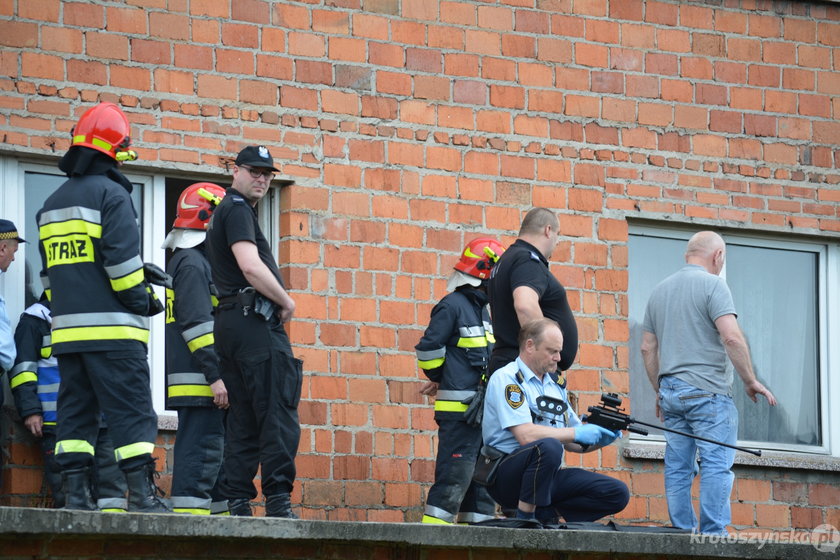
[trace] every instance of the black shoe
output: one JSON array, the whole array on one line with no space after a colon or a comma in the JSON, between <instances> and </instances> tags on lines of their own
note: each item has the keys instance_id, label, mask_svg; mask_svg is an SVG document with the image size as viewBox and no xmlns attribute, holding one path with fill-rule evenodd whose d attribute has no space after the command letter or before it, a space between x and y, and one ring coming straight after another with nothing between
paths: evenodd
<instances>
[{"instance_id":1,"label":"black shoe","mask_svg":"<svg viewBox=\"0 0 840 560\"><path fill-rule=\"evenodd\" d=\"M252 517L253 513L251 507L249 498L234 498L228 500L228 507L229 515L234 516Z\"/></svg>"},{"instance_id":2,"label":"black shoe","mask_svg":"<svg viewBox=\"0 0 840 560\"><path fill-rule=\"evenodd\" d=\"M154 460L126 472L125 473L128 490L128 511L144 513L172 513L172 509L161 500L163 493L157 486L154 481L156 473Z\"/></svg>"},{"instance_id":3,"label":"black shoe","mask_svg":"<svg viewBox=\"0 0 840 560\"><path fill-rule=\"evenodd\" d=\"M290 495L288 494L277 494L279 495L268 496L265 503L266 517L274 517L294 519L298 519L298 516L291 510Z\"/></svg>"},{"instance_id":4,"label":"black shoe","mask_svg":"<svg viewBox=\"0 0 840 560\"><path fill-rule=\"evenodd\" d=\"M91 484L92 471L90 467L67 470L62 472L62 477L64 501L63 509L94 511L98 511L98 508L93 500L91 492L92 485Z\"/></svg>"}]
</instances>

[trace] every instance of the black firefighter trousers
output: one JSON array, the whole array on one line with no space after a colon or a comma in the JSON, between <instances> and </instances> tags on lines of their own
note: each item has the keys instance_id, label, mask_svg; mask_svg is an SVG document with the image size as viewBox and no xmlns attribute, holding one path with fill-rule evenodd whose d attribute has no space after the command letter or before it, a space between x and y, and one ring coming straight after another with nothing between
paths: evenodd
<instances>
[{"instance_id":1,"label":"black firefighter trousers","mask_svg":"<svg viewBox=\"0 0 840 560\"><path fill-rule=\"evenodd\" d=\"M145 343L128 341L124 350L59 354L57 358L62 381L59 389L57 407L56 462L62 470L86 468L92 466L100 427L101 413L105 416L119 466L124 471L132 470L151 461L157 434L157 416L153 408L150 385L150 377Z\"/></svg>"},{"instance_id":2,"label":"black firefighter trousers","mask_svg":"<svg viewBox=\"0 0 840 560\"><path fill-rule=\"evenodd\" d=\"M252 311L245 316L240 305L228 304L217 307L214 330L215 345L220 361L221 375L228 392L230 407L227 413L223 470L225 474L220 486L221 495L230 500L241 498L254 499L257 495L254 479L260 467L262 494L266 497L291 493L296 475L294 462L300 439L300 428L297 409L301 394L302 374L302 362L293 357L287 335L276 316L267 321Z\"/></svg>"}]
</instances>

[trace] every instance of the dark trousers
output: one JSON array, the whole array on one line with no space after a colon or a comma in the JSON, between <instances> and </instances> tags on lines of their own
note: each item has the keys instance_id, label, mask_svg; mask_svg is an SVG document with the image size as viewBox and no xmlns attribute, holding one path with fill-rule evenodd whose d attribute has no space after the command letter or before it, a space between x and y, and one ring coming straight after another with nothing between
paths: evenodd
<instances>
[{"instance_id":1,"label":"dark trousers","mask_svg":"<svg viewBox=\"0 0 840 560\"><path fill-rule=\"evenodd\" d=\"M220 359L220 370L227 389L230 403L225 427L224 478L221 489L227 499L256 498L257 492L253 480L260 467L262 493L266 497L291 493L296 474L294 461L300 438L300 428L297 409L300 398L302 379L302 362L292 356L288 339L282 326L276 318L268 322L251 311L246 317L239 306L220 307L215 318L216 350Z\"/></svg>"},{"instance_id":2,"label":"dark trousers","mask_svg":"<svg viewBox=\"0 0 840 560\"><path fill-rule=\"evenodd\" d=\"M84 468L92 465L100 426L101 414L105 417L120 469L129 470L150 462L157 434L157 416L153 409L150 386L150 378L145 345L138 343L128 344L126 350L62 354L57 357L62 379L58 394L56 460L62 470ZM78 442L88 442L90 449L81 449Z\"/></svg>"},{"instance_id":3,"label":"dark trousers","mask_svg":"<svg viewBox=\"0 0 840 560\"><path fill-rule=\"evenodd\" d=\"M178 409L178 427L174 449L174 461L171 496L171 503L175 512L210 513L213 491L217 481L223 457L224 431L224 411L214 407L183 407Z\"/></svg>"},{"instance_id":4,"label":"dark trousers","mask_svg":"<svg viewBox=\"0 0 840 560\"><path fill-rule=\"evenodd\" d=\"M467 522L478 522L492 517L495 513L495 503L487 492L486 488L471 482L476 462L482 443L481 427L471 426L461 420L438 420L438 450L435 468L435 481L428 494L425 515L451 523L456 521Z\"/></svg>"},{"instance_id":5,"label":"dark trousers","mask_svg":"<svg viewBox=\"0 0 840 560\"><path fill-rule=\"evenodd\" d=\"M517 509L519 501L537 505L538 511L555 512L568 521L593 521L623 510L629 500L629 493L626 485L622 482L607 476L576 468L561 468L564 445L553 439L542 439L521 447L503 459L499 465L494 483L489 489L490 494L504 509Z\"/></svg>"},{"instance_id":6,"label":"dark trousers","mask_svg":"<svg viewBox=\"0 0 840 560\"><path fill-rule=\"evenodd\" d=\"M105 427L101 426L95 447L95 471L93 493L97 500L97 504L100 509L114 509L125 510L127 506L126 501L126 486L125 477L115 461L113 444ZM61 471L55 459L56 430L53 426L45 427L40 443L44 461L44 475L53 498L53 507L62 508L65 502L64 497Z\"/></svg>"}]
</instances>

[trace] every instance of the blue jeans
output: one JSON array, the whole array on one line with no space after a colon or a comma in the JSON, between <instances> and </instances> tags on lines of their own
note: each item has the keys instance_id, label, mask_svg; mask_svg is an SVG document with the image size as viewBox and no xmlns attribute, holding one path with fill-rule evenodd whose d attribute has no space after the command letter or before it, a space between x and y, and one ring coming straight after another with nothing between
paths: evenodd
<instances>
[{"instance_id":1,"label":"blue jeans","mask_svg":"<svg viewBox=\"0 0 840 560\"><path fill-rule=\"evenodd\" d=\"M665 475L665 487L670 519L673 526L694 531L697 527L697 519L692 505L691 494L692 481L699 471L695 456L699 450L700 494L700 532L710 534L727 534L726 527L731 521L730 496L734 479L731 468L734 462L735 450L683 436L666 432ZM660 377L660 403L666 427L736 445L738 426L737 410L731 397L699 389L672 376Z\"/></svg>"}]
</instances>

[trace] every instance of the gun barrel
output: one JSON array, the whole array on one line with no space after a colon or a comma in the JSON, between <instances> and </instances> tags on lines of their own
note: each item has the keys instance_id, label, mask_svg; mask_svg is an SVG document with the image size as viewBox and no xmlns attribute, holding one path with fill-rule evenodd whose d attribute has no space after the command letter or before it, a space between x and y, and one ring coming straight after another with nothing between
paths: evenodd
<instances>
[{"instance_id":1,"label":"gun barrel","mask_svg":"<svg viewBox=\"0 0 840 560\"><path fill-rule=\"evenodd\" d=\"M761 450L755 450L738 446L699 436L661 426L640 421L631 418L631 423L640 424L653 428L669 432L714 444L749 453L759 457L761 456Z\"/></svg>"}]
</instances>

